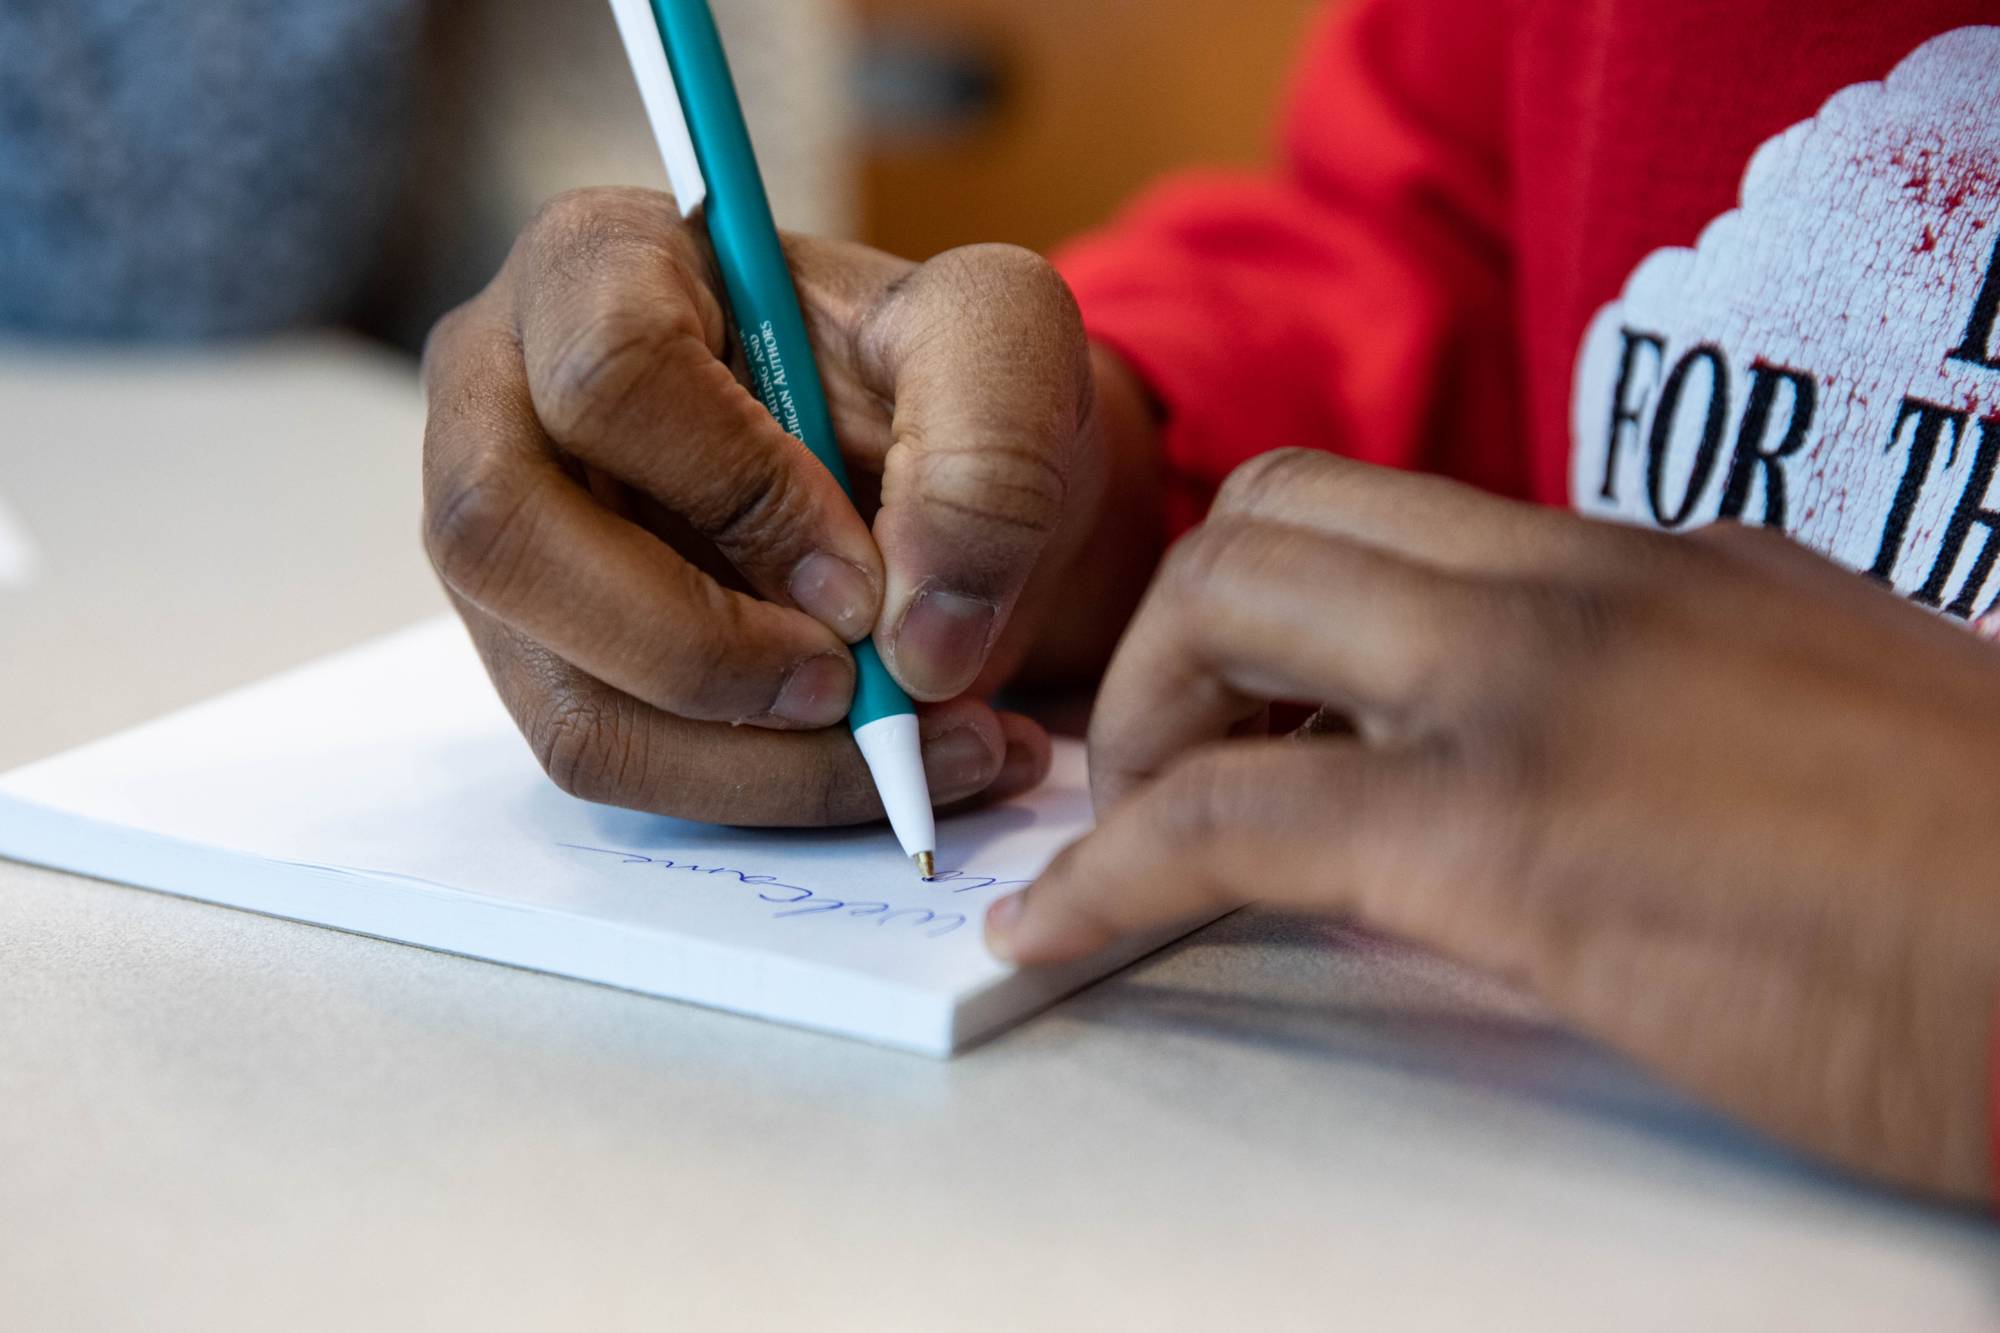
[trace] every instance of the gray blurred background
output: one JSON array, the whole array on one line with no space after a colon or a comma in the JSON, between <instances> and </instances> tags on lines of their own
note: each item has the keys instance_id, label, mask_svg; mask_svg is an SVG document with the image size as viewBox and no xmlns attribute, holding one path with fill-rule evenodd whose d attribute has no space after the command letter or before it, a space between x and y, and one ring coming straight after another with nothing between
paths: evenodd
<instances>
[{"instance_id":1,"label":"gray blurred background","mask_svg":"<svg viewBox=\"0 0 2000 1333\"><path fill-rule=\"evenodd\" d=\"M340 322L409 349L440 310L478 288L541 200L578 184L665 183L604 0L215 0L176 5L134 0L12 0L0 9L0 337L197 340ZM795 229L855 237L917 258L965 241L1002 239L1044 249L1104 217L1140 182L1182 162L1246 162L1260 158L1283 74L1313 0L715 0L780 221Z\"/></svg>"}]
</instances>

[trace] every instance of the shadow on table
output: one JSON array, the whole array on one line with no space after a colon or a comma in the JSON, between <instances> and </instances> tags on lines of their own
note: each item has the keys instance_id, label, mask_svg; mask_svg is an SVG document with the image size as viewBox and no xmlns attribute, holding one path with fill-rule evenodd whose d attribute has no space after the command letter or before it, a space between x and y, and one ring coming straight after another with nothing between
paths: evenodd
<instances>
[{"instance_id":1,"label":"shadow on table","mask_svg":"<svg viewBox=\"0 0 2000 1333\"><path fill-rule=\"evenodd\" d=\"M1245 910L1163 950L1112 981L1071 999L1062 1010L1067 1020L1094 1027L1261 1048L1317 1064L1362 1065L1599 1119L1789 1180L1821 1182L1880 1198L1879 1191L1796 1154L1682 1095L1609 1049L1566 1028L1531 1000L1460 966L1357 929L1263 911Z\"/></svg>"}]
</instances>

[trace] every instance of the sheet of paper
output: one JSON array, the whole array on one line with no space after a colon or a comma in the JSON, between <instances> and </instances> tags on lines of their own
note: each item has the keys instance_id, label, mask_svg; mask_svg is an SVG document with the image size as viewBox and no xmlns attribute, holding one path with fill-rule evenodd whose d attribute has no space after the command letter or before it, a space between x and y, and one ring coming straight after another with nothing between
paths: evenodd
<instances>
[{"instance_id":1,"label":"sheet of paper","mask_svg":"<svg viewBox=\"0 0 2000 1333\"><path fill-rule=\"evenodd\" d=\"M1080 746L1062 742L1051 782L1030 797L942 824L939 879L921 881L884 828L804 832L716 828L593 805L564 795L545 778L504 712L455 621L428 623L0 778L0 855L278 915L573 976L939 1054L973 1041L1164 941L1155 936L1074 969L1016 974L985 952L979 927L987 904L1031 878L1090 822Z\"/></svg>"},{"instance_id":2,"label":"sheet of paper","mask_svg":"<svg viewBox=\"0 0 2000 1333\"><path fill-rule=\"evenodd\" d=\"M36 574L39 563L37 549L31 541L25 527L10 509L4 497L0 495L0 587L27 585Z\"/></svg>"}]
</instances>

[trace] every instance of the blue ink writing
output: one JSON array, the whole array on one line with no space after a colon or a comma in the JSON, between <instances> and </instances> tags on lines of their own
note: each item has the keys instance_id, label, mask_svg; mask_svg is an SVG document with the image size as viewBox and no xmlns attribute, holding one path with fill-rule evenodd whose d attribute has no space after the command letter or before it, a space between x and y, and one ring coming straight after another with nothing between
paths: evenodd
<instances>
[{"instance_id":1,"label":"blue ink writing","mask_svg":"<svg viewBox=\"0 0 2000 1333\"><path fill-rule=\"evenodd\" d=\"M763 874L755 874L729 866L701 864L618 849L563 842L557 844L563 848L617 858L623 865L643 865L695 875L718 878L728 883L758 890L756 899L780 908L770 914L773 920L815 916L859 918L881 926L894 922L920 932L928 938L938 938L965 927L968 918L959 913L941 913L922 907L893 908L887 902L843 900ZM1009 882L956 874L950 878L976 881L967 887L986 887Z\"/></svg>"}]
</instances>

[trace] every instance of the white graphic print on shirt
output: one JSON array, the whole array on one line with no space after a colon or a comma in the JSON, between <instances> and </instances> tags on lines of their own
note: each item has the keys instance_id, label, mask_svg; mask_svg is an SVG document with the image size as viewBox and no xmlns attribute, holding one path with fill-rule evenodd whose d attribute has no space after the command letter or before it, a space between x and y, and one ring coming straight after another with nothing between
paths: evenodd
<instances>
[{"instance_id":1,"label":"white graphic print on shirt","mask_svg":"<svg viewBox=\"0 0 2000 1333\"><path fill-rule=\"evenodd\" d=\"M1773 526L1923 604L1966 619L1988 616L2000 601L2000 152L2000 26L1947 32L1916 49L1883 82L1852 86L1758 150L1744 175L1740 207L1712 221L1693 248L1660 249L1635 268L1621 296L1598 312L1583 341L1572 395L1572 501L1585 513L1673 530L1723 518Z\"/></svg>"}]
</instances>

